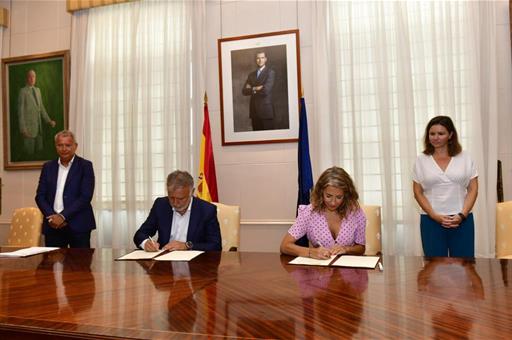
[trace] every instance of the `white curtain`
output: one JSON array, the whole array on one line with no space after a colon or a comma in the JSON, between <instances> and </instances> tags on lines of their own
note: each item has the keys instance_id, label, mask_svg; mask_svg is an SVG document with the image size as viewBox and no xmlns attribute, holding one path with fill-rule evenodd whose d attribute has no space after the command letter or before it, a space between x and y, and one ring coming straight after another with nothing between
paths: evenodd
<instances>
[{"instance_id":1,"label":"white curtain","mask_svg":"<svg viewBox=\"0 0 512 340\"><path fill-rule=\"evenodd\" d=\"M70 128L76 132L79 143L79 153L93 162L96 176L96 184L93 204L97 222L96 247L133 247L132 237L147 215L154 199L166 195L165 180L168 173L176 169L188 170L194 175L198 150L197 139L198 131L196 119L202 113L202 96L204 92L204 30L205 14L203 1L138 1L130 3L103 7L74 13L72 25L72 58L70 107L71 113Z\"/></svg>"},{"instance_id":2,"label":"white curtain","mask_svg":"<svg viewBox=\"0 0 512 340\"><path fill-rule=\"evenodd\" d=\"M383 251L387 254L422 255L419 231L419 209L413 197L411 172L416 156L422 149L422 140L426 124L433 116L442 114L451 116L455 121L464 149L468 150L478 165L480 190L474 211L476 220L476 256L494 256L494 226L496 194L497 129L495 4L491 2L316 2L313 14L313 52L315 109L319 112L313 125L317 127L318 142L312 148L318 156L316 169L324 169L334 164L344 167L354 178L364 204L382 205L383 237Z\"/></svg>"}]
</instances>

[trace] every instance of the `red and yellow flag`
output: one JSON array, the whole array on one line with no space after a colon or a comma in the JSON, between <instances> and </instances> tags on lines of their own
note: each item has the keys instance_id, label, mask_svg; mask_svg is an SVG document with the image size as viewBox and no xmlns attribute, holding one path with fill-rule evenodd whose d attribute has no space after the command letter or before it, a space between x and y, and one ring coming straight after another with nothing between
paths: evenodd
<instances>
[{"instance_id":1,"label":"red and yellow flag","mask_svg":"<svg viewBox=\"0 0 512 340\"><path fill-rule=\"evenodd\" d=\"M204 119L202 133L200 155L198 190L197 197L210 202L218 202L218 197L216 177L215 166L211 137L211 133L206 93L205 92L204 105Z\"/></svg>"}]
</instances>

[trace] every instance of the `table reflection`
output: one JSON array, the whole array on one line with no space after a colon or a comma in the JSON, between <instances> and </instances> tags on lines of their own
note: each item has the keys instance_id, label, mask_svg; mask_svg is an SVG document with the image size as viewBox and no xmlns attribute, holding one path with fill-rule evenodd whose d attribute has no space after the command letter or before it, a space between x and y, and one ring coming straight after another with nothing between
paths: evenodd
<instances>
[{"instance_id":1,"label":"table reflection","mask_svg":"<svg viewBox=\"0 0 512 340\"><path fill-rule=\"evenodd\" d=\"M79 313L90 309L93 305L95 294L95 279L91 269L91 265L94 253L94 249L88 249L81 252L79 256L71 256L60 251L56 251L43 254L43 258L36 271L36 284L41 285L51 284L48 295L43 296L42 304L47 304L55 309L51 312L57 315L57 319L63 318L66 320L74 321L74 316ZM80 280L76 280L77 272L80 272Z\"/></svg>"},{"instance_id":2,"label":"table reflection","mask_svg":"<svg viewBox=\"0 0 512 340\"><path fill-rule=\"evenodd\" d=\"M90 269L95 249L87 249L78 254L70 255L64 250L59 250L20 260L29 267L33 265L35 269L9 270L4 270L2 276L2 296L0 306L0 310L5 313L15 310L29 318L34 318L46 320L56 320L69 323L70 329L76 329L76 323L83 317L87 317L87 313L92 307L94 302L96 285L94 276Z\"/></svg>"},{"instance_id":3,"label":"table reflection","mask_svg":"<svg viewBox=\"0 0 512 340\"><path fill-rule=\"evenodd\" d=\"M16 259L0 259L0 339L9 339L46 337L143 339L228 337L298 339L310 338L325 339L364 338L372 339L430 338L508 339L512 333L512 289L502 281L502 275L511 276L510 271L500 271L500 261L495 259L476 259L475 263L458 259L425 259L421 257L385 256L385 271L287 265L293 257L272 253L205 253L183 265L156 261L113 261L128 250L97 249L87 253L79 249L61 249L49 254Z\"/></svg>"},{"instance_id":4,"label":"table reflection","mask_svg":"<svg viewBox=\"0 0 512 340\"><path fill-rule=\"evenodd\" d=\"M204 263L195 259L191 261L136 261L146 272L157 290L168 292L167 309L167 313L166 322L169 330L181 332L197 332L198 312L202 314L205 310L212 311L207 313L207 325L215 325L216 293L217 272L221 257L221 253L213 253L208 256L209 264L205 270Z\"/></svg>"},{"instance_id":5,"label":"table reflection","mask_svg":"<svg viewBox=\"0 0 512 340\"><path fill-rule=\"evenodd\" d=\"M430 311L432 322L432 329L436 338L459 337L467 337L471 330L474 320L471 315L475 315L475 311L471 311L467 309L472 307L461 308L460 302L476 302L484 299L484 291L482 281L475 268L474 260L455 258L426 258L424 267L419 272L417 276L418 291L422 293L424 307L426 311ZM478 308L475 303L473 308Z\"/></svg>"},{"instance_id":6,"label":"table reflection","mask_svg":"<svg viewBox=\"0 0 512 340\"><path fill-rule=\"evenodd\" d=\"M318 337L339 332L343 337L350 337L358 332L359 327L363 314L364 293L368 287L368 270L364 269L328 267L304 266L290 265L282 258L282 265L296 283L303 301L304 324L307 338L312 337Z\"/></svg>"},{"instance_id":7,"label":"table reflection","mask_svg":"<svg viewBox=\"0 0 512 340\"><path fill-rule=\"evenodd\" d=\"M508 287L508 264L509 260L507 259L500 259L500 264L502 276L502 279L505 287Z\"/></svg>"}]
</instances>

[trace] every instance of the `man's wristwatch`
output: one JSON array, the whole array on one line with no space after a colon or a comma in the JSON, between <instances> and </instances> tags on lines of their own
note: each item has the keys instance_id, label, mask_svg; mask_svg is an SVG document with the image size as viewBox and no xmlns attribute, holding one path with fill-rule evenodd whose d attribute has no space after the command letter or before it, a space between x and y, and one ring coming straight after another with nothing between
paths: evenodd
<instances>
[{"instance_id":1,"label":"man's wristwatch","mask_svg":"<svg viewBox=\"0 0 512 340\"><path fill-rule=\"evenodd\" d=\"M467 217L461 212L459 212L458 215L461 219L461 221L464 221Z\"/></svg>"},{"instance_id":2,"label":"man's wristwatch","mask_svg":"<svg viewBox=\"0 0 512 340\"><path fill-rule=\"evenodd\" d=\"M185 243L187 250L189 250L193 248L193 243L190 241L186 241Z\"/></svg>"}]
</instances>

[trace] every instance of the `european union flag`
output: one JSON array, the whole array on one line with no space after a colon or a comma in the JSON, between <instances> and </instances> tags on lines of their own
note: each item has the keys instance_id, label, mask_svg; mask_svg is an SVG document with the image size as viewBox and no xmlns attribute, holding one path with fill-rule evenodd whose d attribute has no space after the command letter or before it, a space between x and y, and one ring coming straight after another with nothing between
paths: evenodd
<instances>
[{"instance_id":1,"label":"european union flag","mask_svg":"<svg viewBox=\"0 0 512 340\"><path fill-rule=\"evenodd\" d=\"M297 210L299 205L306 205L310 203L310 192L313 187L313 183L312 170L309 149L308 129L306 107L303 96L300 100L300 110L299 131L298 154L298 189ZM296 241L296 244L307 247L308 245L307 235Z\"/></svg>"}]
</instances>

